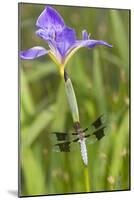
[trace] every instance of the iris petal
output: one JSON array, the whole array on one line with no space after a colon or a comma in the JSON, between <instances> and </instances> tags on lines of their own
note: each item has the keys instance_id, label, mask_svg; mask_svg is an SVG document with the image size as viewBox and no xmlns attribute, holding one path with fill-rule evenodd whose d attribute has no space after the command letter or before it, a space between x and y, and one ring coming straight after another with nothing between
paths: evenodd
<instances>
[{"instance_id":1,"label":"iris petal","mask_svg":"<svg viewBox=\"0 0 134 200\"><path fill-rule=\"evenodd\" d=\"M89 40L91 35L92 34L88 34L87 30L83 30L82 33L82 40Z\"/></svg>"},{"instance_id":2,"label":"iris petal","mask_svg":"<svg viewBox=\"0 0 134 200\"><path fill-rule=\"evenodd\" d=\"M63 58L68 50L69 49L73 46L71 45L74 45L76 41L76 36L75 31L71 28L66 26L62 31L62 32L56 35L56 42L57 48L62 56Z\"/></svg>"},{"instance_id":3,"label":"iris petal","mask_svg":"<svg viewBox=\"0 0 134 200\"><path fill-rule=\"evenodd\" d=\"M36 31L36 35L40 37L42 39L46 41L47 41L47 42L51 49L56 49L56 43L54 39L55 36L53 34L55 33L52 32L48 34L49 33L45 33L47 32L42 29L40 29Z\"/></svg>"},{"instance_id":4,"label":"iris petal","mask_svg":"<svg viewBox=\"0 0 134 200\"><path fill-rule=\"evenodd\" d=\"M92 48L96 46L97 45L101 45L110 47L114 47L113 46L106 42L101 40L93 40L89 39L87 40L79 40L75 41L75 44L71 46L71 47L68 51L68 55L71 51L75 51L75 49L78 49L82 47Z\"/></svg>"},{"instance_id":5,"label":"iris petal","mask_svg":"<svg viewBox=\"0 0 134 200\"><path fill-rule=\"evenodd\" d=\"M46 31L42 30L44 29L39 29L36 31L36 35L42 39L47 41L47 40L51 38L51 34L50 34Z\"/></svg>"},{"instance_id":6,"label":"iris petal","mask_svg":"<svg viewBox=\"0 0 134 200\"><path fill-rule=\"evenodd\" d=\"M38 18L36 24L36 26L42 29L47 30L45 29L50 30L52 28L56 30L57 31L61 31L64 26L64 21L57 11L51 7L47 6L49 7L46 7L45 9Z\"/></svg>"},{"instance_id":7,"label":"iris petal","mask_svg":"<svg viewBox=\"0 0 134 200\"><path fill-rule=\"evenodd\" d=\"M88 38L88 34L86 30L83 30L82 33L82 38L83 40L87 40Z\"/></svg>"},{"instance_id":8,"label":"iris petal","mask_svg":"<svg viewBox=\"0 0 134 200\"><path fill-rule=\"evenodd\" d=\"M66 54L65 61L65 65L66 65L68 61L76 52L77 51L81 48L83 47L92 48L96 46L94 45L102 45L110 47L111 47L113 46L104 41L100 40L93 40L87 39L89 40L77 40L68 50ZM87 38L87 36L84 37ZM89 36L88 37L89 39Z\"/></svg>"},{"instance_id":9,"label":"iris petal","mask_svg":"<svg viewBox=\"0 0 134 200\"><path fill-rule=\"evenodd\" d=\"M43 39L43 40L47 41L48 44L50 48L51 52L53 52L54 56L56 57L58 61L61 61L61 56L59 50L57 48L56 42L53 37L49 36L48 35L44 30L40 29L36 31L36 35Z\"/></svg>"},{"instance_id":10,"label":"iris petal","mask_svg":"<svg viewBox=\"0 0 134 200\"><path fill-rule=\"evenodd\" d=\"M34 59L38 57L42 56L48 53L49 51L43 48L44 47L36 46L38 47L34 47L27 50L23 51L20 52L20 58L22 59L29 60Z\"/></svg>"},{"instance_id":11,"label":"iris petal","mask_svg":"<svg viewBox=\"0 0 134 200\"><path fill-rule=\"evenodd\" d=\"M101 45L111 47L113 46L104 41L100 40L88 40L86 41L82 41L80 42L83 47L93 48L94 47L97 45Z\"/></svg>"}]
</instances>

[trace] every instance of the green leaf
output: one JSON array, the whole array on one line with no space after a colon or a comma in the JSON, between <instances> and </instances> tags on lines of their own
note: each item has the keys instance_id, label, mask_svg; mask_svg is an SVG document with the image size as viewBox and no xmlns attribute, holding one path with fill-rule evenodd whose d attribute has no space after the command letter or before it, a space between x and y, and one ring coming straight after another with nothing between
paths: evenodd
<instances>
[{"instance_id":1,"label":"green leaf","mask_svg":"<svg viewBox=\"0 0 134 200\"><path fill-rule=\"evenodd\" d=\"M33 153L32 149L28 148L25 148L22 152L21 159L22 167L24 178L25 185L26 189L28 195L38 195L45 194L45 180L44 173L42 168L41 163L40 164L38 159L37 161ZM19 194L23 196L23 193Z\"/></svg>"},{"instance_id":2,"label":"green leaf","mask_svg":"<svg viewBox=\"0 0 134 200\"><path fill-rule=\"evenodd\" d=\"M114 145L113 148L112 162L110 166L109 175L113 177L116 182L117 180L117 179L120 174L121 169L123 161L123 157L121 157L121 151L122 153L124 146L125 148L128 143L129 137L129 129L128 125L129 121L128 111L127 111L124 116L121 124L119 128L115 134L116 134L115 141L113 145Z\"/></svg>"},{"instance_id":3,"label":"green leaf","mask_svg":"<svg viewBox=\"0 0 134 200\"><path fill-rule=\"evenodd\" d=\"M21 99L21 103L23 106L23 108L27 114L32 115L34 114L35 110L34 105L34 101L33 103L31 92L30 90L28 81L26 77L25 73L21 67L20 76L21 74L21 81L20 83L21 89L20 93L21 91L21 96L19 97L21 97L20 101Z\"/></svg>"},{"instance_id":4,"label":"green leaf","mask_svg":"<svg viewBox=\"0 0 134 200\"><path fill-rule=\"evenodd\" d=\"M66 114L68 110L66 96L65 91L64 84L63 80L62 80L59 85L58 91L56 92L57 96L56 94L55 108L54 113L54 117L53 126L52 124L53 129L58 129L56 130L61 129L61 131L64 127L66 120ZM61 115L62 117L59 116Z\"/></svg>"},{"instance_id":5,"label":"green leaf","mask_svg":"<svg viewBox=\"0 0 134 200\"><path fill-rule=\"evenodd\" d=\"M100 113L102 113L106 112L106 106L107 108L106 101L104 87L102 73L102 67L100 63L99 53L97 49L94 49L93 65L93 82L94 94L98 108Z\"/></svg>"},{"instance_id":6,"label":"green leaf","mask_svg":"<svg viewBox=\"0 0 134 200\"><path fill-rule=\"evenodd\" d=\"M46 63L38 62L36 61L32 66L32 67L29 73L26 74L27 78L27 80L31 82L36 81L40 79L45 77L46 76L56 72L57 70L55 64L52 62L44 62Z\"/></svg>"},{"instance_id":7,"label":"green leaf","mask_svg":"<svg viewBox=\"0 0 134 200\"><path fill-rule=\"evenodd\" d=\"M25 145L31 145L37 138L40 134L42 130L44 130L47 125L52 121L53 117L54 110L54 106L52 105L50 106L46 109L44 110L39 114L37 116L31 123L30 125L25 127L26 128L23 128L21 132L22 136L22 143Z\"/></svg>"},{"instance_id":8,"label":"green leaf","mask_svg":"<svg viewBox=\"0 0 134 200\"><path fill-rule=\"evenodd\" d=\"M120 16L118 11L114 10L112 10L110 11L110 15L112 26L112 28L114 36L115 43L113 44L113 48L116 47L118 48L119 53L121 57L124 62L124 66L128 71L129 54L128 55L129 51L129 41L127 40L126 31L124 27L123 21L122 20Z\"/></svg>"},{"instance_id":9,"label":"green leaf","mask_svg":"<svg viewBox=\"0 0 134 200\"><path fill-rule=\"evenodd\" d=\"M111 52L109 52L103 49L101 52L102 57L110 63L112 63L112 65L116 66L114 67L119 67L121 69L123 65L123 60L116 55L115 55Z\"/></svg>"}]
</instances>

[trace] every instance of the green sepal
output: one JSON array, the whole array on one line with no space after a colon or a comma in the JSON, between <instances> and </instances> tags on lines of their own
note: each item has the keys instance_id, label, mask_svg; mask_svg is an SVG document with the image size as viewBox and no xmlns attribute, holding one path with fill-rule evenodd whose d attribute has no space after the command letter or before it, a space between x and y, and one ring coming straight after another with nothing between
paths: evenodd
<instances>
[{"instance_id":1,"label":"green sepal","mask_svg":"<svg viewBox=\"0 0 134 200\"><path fill-rule=\"evenodd\" d=\"M79 122L79 114L77 102L75 94L72 83L69 77L68 78L65 82L65 89L68 100L72 114L73 120L75 122Z\"/></svg>"}]
</instances>

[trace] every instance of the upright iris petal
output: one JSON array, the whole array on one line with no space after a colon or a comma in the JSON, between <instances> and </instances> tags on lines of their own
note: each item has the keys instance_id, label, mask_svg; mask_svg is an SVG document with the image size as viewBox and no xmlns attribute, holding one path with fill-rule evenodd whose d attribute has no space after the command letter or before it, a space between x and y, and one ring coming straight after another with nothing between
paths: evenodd
<instances>
[{"instance_id":1,"label":"upright iris petal","mask_svg":"<svg viewBox=\"0 0 134 200\"><path fill-rule=\"evenodd\" d=\"M41 14L38 18L36 24L36 26L42 29L46 30L55 29L55 31L61 31L64 26L64 21L61 17L58 12L51 7L48 6Z\"/></svg>"},{"instance_id":2,"label":"upright iris petal","mask_svg":"<svg viewBox=\"0 0 134 200\"><path fill-rule=\"evenodd\" d=\"M62 32L57 34L55 39L56 41L57 48L59 51L62 57L65 58L63 57L67 54L66 53L72 46L73 45L75 44L76 38L75 31L72 29L68 27L65 27Z\"/></svg>"},{"instance_id":3,"label":"upright iris petal","mask_svg":"<svg viewBox=\"0 0 134 200\"><path fill-rule=\"evenodd\" d=\"M82 33L82 40L86 40L89 39L88 34L86 30L83 30Z\"/></svg>"}]
</instances>

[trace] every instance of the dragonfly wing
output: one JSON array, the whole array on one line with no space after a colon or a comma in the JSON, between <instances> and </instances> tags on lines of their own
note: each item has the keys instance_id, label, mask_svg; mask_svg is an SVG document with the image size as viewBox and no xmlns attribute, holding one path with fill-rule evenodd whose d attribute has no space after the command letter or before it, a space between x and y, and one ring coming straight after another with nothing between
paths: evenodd
<instances>
[{"instance_id":1,"label":"dragonfly wing","mask_svg":"<svg viewBox=\"0 0 134 200\"><path fill-rule=\"evenodd\" d=\"M68 150L69 152L69 147L67 146L69 146L68 142L69 142L68 138L68 134L64 132L52 132L52 134L50 134L50 138L52 149L52 150L56 152L66 151Z\"/></svg>"},{"instance_id":2,"label":"dragonfly wing","mask_svg":"<svg viewBox=\"0 0 134 200\"><path fill-rule=\"evenodd\" d=\"M102 121L102 116L104 115L100 115L92 124L94 127L95 128L97 129L98 128L101 126L102 126L103 122Z\"/></svg>"},{"instance_id":3,"label":"dragonfly wing","mask_svg":"<svg viewBox=\"0 0 134 200\"><path fill-rule=\"evenodd\" d=\"M69 140L68 139L68 134L64 132L54 132L51 134L55 134L57 139L57 141Z\"/></svg>"},{"instance_id":4,"label":"dragonfly wing","mask_svg":"<svg viewBox=\"0 0 134 200\"><path fill-rule=\"evenodd\" d=\"M95 143L95 142L100 140L105 136L104 131L104 129L107 127L104 126L100 128L95 131L91 134L85 135L86 141L87 144L91 144Z\"/></svg>"},{"instance_id":5,"label":"dragonfly wing","mask_svg":"<svg viewBox=\"0 0 134 200\"><path fill-rule=\"evenodd\" d=\"M77 138L72 141L73 142L78 142L79 140L79 138Z\"/></svg>"},{"instance_id":6,"label":"dragonfly wing","mask_svg":"<svg viewBox=\"0 0 134 200\"><path fill-rule=\"evenodd\" d=\"M79 141L78 143L79 139L77 135L79 134L77 133L73 133L69 134L64 132L53 132L53 134L51 134L51 140L53 145L52 149L54 150L52 151L59 152L68 152L73 151L77 149L78 151ZM85 131L84 132L88 130L88 128L87 128L83 130Z\"/></svg>"},{"instance_id":7,"label":"dragonfly wing","mask_svg":"<svg viewBox=\"0 0 134 200\"><path fill-rule=\"evenodd\" d=\"M79 140L77 139L74 140L78 140L76 141L72 140L74 141L70 141L66 142L68 141L62 142L58 142L60 143L53 144L52 149L52 151L57 152L72 152L78 150L79 150L79 142L77 142Z\"/></svg>"},{"instance_id":8,"label":"dragonfly wing","mask_svg":"<svg viewBox=\"0 0 134 200\"><path fill-rule=\"evenodd\" d=\"M90 128L86 128L82 131L85 132Z\"/></svg>"},{"instance_id":9,"label":"dragonfly wing","mask_svg":"<svg viewBox=\"0 0 134 200\"><path fill-rule=\"evenodd\" d=\"M105 135L104 133L104 129L107 127L104 126L99 129L93 132L93 135L95 135L97 139L98 140L102 139Z\"/></svg>"},{"instance_id":10,"label":"dragonfly wing","mask_svg":"<svg viewBox=\"0 0 134 200\"><path fill-rule=\"evenodd\" d=\"M58 146L61 153L62 152L70 152L70 143L72 142L61 142L63 143L58 143L53 146Z\"/></svg>"},{"instance_id":11,"label":"dragonfly wing","mask_svg":"<svg viewBox=\"0 0 134 200\"><path fill-rule=\"evenodd\" d=\"M96 135L92 135L88 134L90 135L85 135L87 145L88 144L92 144L96 142L97 140L95 136Z\"/></svg>"}]
</instances>

